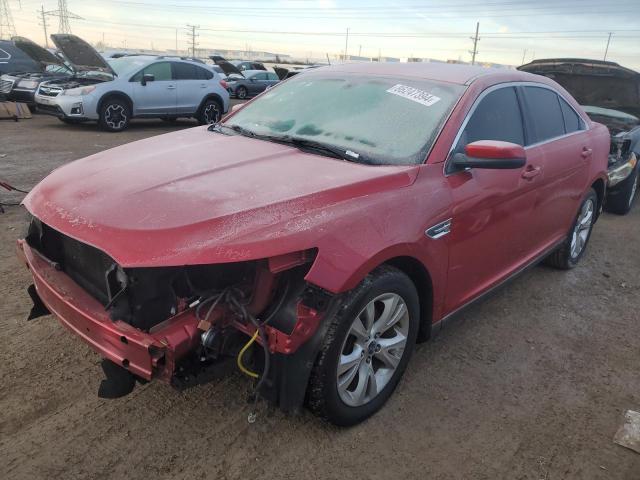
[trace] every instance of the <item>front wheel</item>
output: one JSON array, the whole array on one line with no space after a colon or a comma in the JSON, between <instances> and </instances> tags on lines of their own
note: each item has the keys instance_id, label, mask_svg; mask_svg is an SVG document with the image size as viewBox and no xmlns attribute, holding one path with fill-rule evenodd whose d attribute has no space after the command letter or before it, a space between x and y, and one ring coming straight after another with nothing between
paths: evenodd
<instances>
[{"instance_id":1,"label":"front wheel","mask_svg":"<svg viewBox=\"0 0 640 480\"><path fill-rule=\"evenodd\" d=\"M544 261L549 265L561 269L570 269L576 266L584 254L590 237L597 214L598 200L596 192L591 188L582 202L575 220L565 242Z\"/></svg>"},{"instance_id":2,"label":"front wheel","mask_svg":"<svg viewBox=\"0 0 640 480\"><path fill-rule=\"evenodd\" d=\"M414 348L419 327L419 303L415 286L404 273L390 266L377 267L362 283L346 296L336 316L326 320L331 322L312 372L308 392L308 405L313 412L337 425L346 426L357 424L377 412L392 394L403 374Z\"/></svg>"},{"instance_id":3,"label":"front wheel","mask_svg":"<svg viewBox=\"0 0 640 480\"><path fill-rule=\"evenodd\" d=\"M236 91L236 95L238 99L245 99L248 97L248 93L247 89L243 86L239 86Z\"/></svg>"},{"instance_id":4,"label":"front wheel","mask_svg":"<svg viewBox=\"0 0 640 480\"><path fill-rule=\"evenodd\" d=\"M105 130L112 132L119 132L124 130L128 127L131 115L130 108L126 102L118 98L112 98L105 101L100 109L99 122L100 126Z\"/></svg>"}]
</instances>

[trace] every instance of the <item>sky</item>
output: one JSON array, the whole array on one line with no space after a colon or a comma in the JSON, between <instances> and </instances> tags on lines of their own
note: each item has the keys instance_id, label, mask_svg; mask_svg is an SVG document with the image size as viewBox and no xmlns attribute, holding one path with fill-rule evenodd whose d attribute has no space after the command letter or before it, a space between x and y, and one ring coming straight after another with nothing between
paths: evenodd
<instances>
[{"instance_id":1,"label":"sky","mask_svg":"<svg viewBox=\"0 0 640 480\"><path fill-rule=\"evenodd\" d=\"M289 54L299 58L320 58L342 54L345 50L351 55L470 60L476 23L480 22L477 61L516 65L536 58L571 57L603 59L609 34L612 33L607 59L640 71L640 0L451 0L447 2L431 0L239 0L225 2L208 0L67 0L68 10L83 18L70 20L71 32L93 43L104 40L111 47L170 49L186 49L189 44L187 25L196 25L198 47L209 49L246 49ZM43 6L46 11L58 9L58 0L8 0L18 34L43 44L45 39L38 12ZM58 32L58 17L48 16L49 33Z\"/></svg>"}]
</instances>

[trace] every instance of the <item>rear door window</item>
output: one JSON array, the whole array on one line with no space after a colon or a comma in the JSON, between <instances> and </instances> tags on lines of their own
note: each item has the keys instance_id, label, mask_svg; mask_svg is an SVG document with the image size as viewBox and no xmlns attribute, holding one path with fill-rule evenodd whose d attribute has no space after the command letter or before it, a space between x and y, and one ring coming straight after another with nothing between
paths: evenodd
<instances>
[{"instance_id":1,"label":"rear door window","mask_svg":"<svg viewBox=\"0 0 640 480\"><path fill-rule=\"evenodd\" d=\"M178 80L197 80L199 75L197 69L199 68L194 65L187 63L178 62L174 62L173 64L175 79Z\"/></svg>"},{"instance_id":2,"label":"rear door window","mask_svg":"<svg viewBox=\"0 0 640 480\"><path fill-rule=\"evenodd\" d=\"M509 142L521 145L525 144L522 116L515 87L504 87L490 92L482 99L472 114L463 131L455 149L455 153L462 153L467 144L481 140L495 140Z\"/></svg>"},{"instance_id":3,"label":"rear door window","mask_svg":"<svg viewBox=\"0 0 640 480\"><path fill-rule=\"evenodd\" d=\"M526 94L528 111L533 122L535 138L533 142L543 142L561 136L565 134L565 122L559 98L555 92L547 88L526 86L524 90Z\"/></svg>"}]
</instances>

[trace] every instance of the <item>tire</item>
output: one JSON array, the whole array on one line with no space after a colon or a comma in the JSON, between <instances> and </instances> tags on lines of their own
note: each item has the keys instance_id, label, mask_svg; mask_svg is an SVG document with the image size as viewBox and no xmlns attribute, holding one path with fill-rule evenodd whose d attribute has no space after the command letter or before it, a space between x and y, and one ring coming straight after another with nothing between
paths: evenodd
<instances>
[{"instance_id":1,"label":"tire","mask_svg":"<svg viewBox=\"0 0 640 480\"><path fill-rule=\"evenodd\" d=\"M590 189L581 203L578 212L566 239L561 246L545 259L545 263L553 267L560 269L567 270L575 267L578 263L584 254L593 229L593 225L597 216L598 200L595 190ZM591 215L587 214L590 207Z\"/></svg>"},{"instance_id":2,"label":"tire","mask_svg":"<svg viewBox=\"0 0 640 480\"><path fill-rule=\"evenodd\" d=\"M100 127L105 130L111 132L119 132L128 128L131 116L131 110L127 102L117 97L112 97L104 101L100 109L99 120Z\"/></svg>"},{"instance_id":3,"label":"tire","mask_svg":"<svg viewBox=\"0 0 640 480\"><path fill-rule=\"evenodd\" d=\"M312 370L307 393L307 405L313 413L338 426L350 426L361 422L378 411L392 394L404 372L414 348L419 327L419 301L415 286L403 272L391 266L382 266L373 271L354 289L345 296L339 309L332 319ZM391 327L384 327L382 336L375 335L377 322L383 313L389 313L392 318L399 318ZM393 349L393 345L404 347L401 353ZM342 363L342 372L338 374L338 366ZM367 324L374 326L367 330ZM387 348L382 347L386 342ZM372 322L366 319L373 318Z\"/></svg>"},{"instance_id":4,"label":"tire","mask_svg":"<svg viewBox=\"0 0 640 480\"><path fill-rule=\"evenodd\" d=\"M198 123L201 125L213 124L219 122L222 117L222 107L217 100L209 99L202 105L197 116Z\"/></svg>"},{"instance_id":5,"label":"tire","mask_svg":"<svg viewBox=\"0 0 640 480\"><path fill-rule=\"evenodd\" d=\"M639 167L637 164L634 170L627 178L613 189L608 192L605 208L608 212L620 215L625 215L629 213L632 207L637 194L639 179Z\"/></svg>"},{"instance_id":6,"label":"tire","mask_svg":"<svg viewBox=\"0 0 640 480\"><path fill-rule=\"evenodd\" d=\"M248 96L248 92L246 88L247 87L241 86L236 89L236 97L239 99L246 99Z\"/></svg>"}]
</instances>

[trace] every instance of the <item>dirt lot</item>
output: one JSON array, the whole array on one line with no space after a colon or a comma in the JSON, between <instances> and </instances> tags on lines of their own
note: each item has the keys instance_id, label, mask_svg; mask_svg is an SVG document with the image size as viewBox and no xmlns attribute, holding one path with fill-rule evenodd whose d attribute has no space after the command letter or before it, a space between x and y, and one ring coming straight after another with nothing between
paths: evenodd
<instances>
[{"instance_id":1,"label":"dirt lot","mask_svg":"<svg viewBox=\"0 0 640 480\"><path fill-rule=\"evenodd\" d=\"M640 254L640 204L629 217L604 216L596 226L586 258L579 268L565 273L538 266L482 304L468 310L433 342L420 345L398 390L382 412L359 427L340 430L321 422L307 412L294 418L262 407L257 423L249 426L245 401L248 383L240 374L180 394L160 382L137 388L128 398L106 401L95 396L101 377L98 356L50 317L25 322L30 303L25 291L30 282L28 272L15 260L14 243L22 232L24 213L16 206L0 217L0 276L3 280L0 307L0 477L8 479L70 478L186 478L325 478L552 479L640 479L640 456L611 442L626 409L640 410ZM71 127L45 116L28 121L0 123L0 164L0 177L28 189L58 165L110 147L194 124L186 122L173 126L154 121L136 123L124 134L106 134L89 125ZM21 196L0 193L0 202L17 201Z\"/></svg>"}]
</instances>

